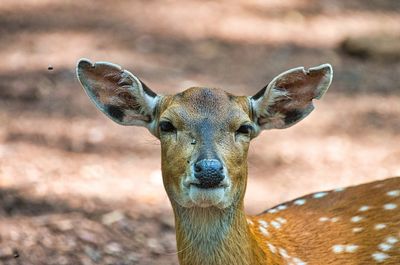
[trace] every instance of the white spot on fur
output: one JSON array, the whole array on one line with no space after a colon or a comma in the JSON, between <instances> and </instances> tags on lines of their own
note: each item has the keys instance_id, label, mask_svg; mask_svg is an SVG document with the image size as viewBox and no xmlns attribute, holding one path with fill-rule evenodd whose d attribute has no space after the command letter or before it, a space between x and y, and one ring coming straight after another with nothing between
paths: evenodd
<instances>
[{"instance_id":1,"label":"white spot on fur","mask_svg":"<svg viewBox=\"0 0 400 265\"><path fill-rule=\"evenodd\" d=\"M358 216L354 216L351 218L351 222L355 223L360 222L363 218L364 217Z\"/></svg>"},{"instance_id":2,"label":"white spot on fur","mask_svg":"<svg viewBox=\"0 0 400 265\"><path fill-rule=\"evenodd\" d=\"M268 236L270 235L267 229L261 226L262 227L259 227L260 232L265 236L269 237Z\"/></svg>"},{"instance_id":3,"label":"white spot on fur","mask_svg":"<svg viewBox=\"0 0 400 265\"><path fill-rule=\"evenodd\" d=\"M400 190L394 190L390 191L386 193L387 195L392 197L396 197L400 196Z\"/></svg>"},{"instance_id":4,"label":"white spot on fur","mask_svg":"<svg viewBox=\"0 0 400 265\"><path fill-rule=\"evenodd\" d=\"M332 219L331 217L331 222L336 222L341 218L337 217L333 217Z\"/></svg>"},{"instance_id":5,"label":"white spot on fur","mask_svg":"<svg viewBox=\"0 0 400 265\"><path fill-rule=\"evenodd\" d=\"M272 221L270 222L272 226L273 226L277 229L281 228L281 224L279 222L275 221Z\"/></svg>"},{"instance_id":6,"label":"white spot on fur","mask_svg":"<svg viewBox=\"0 0 400 265\"><path fill-rule=\"evenodd\" d=\"M271 213L275 213L279 211L276 209L271 209L266 212Z\"/></svg>"},{"instance_id":7,"label":"white spot on fur","mask_svg":"<svg viewBox=\"0 0 400 265\"><path fill-rule=\"evenodd\" d=\"M380 223L381 224L376 224L374 227L375 230L380 230L386 228L386 224Z\"/></svg>"},{"instance_id":8,"label":"white spot on fur","mask_svg":"<svg viewBox=\"0 0 400 265\"><path fill-rule=\"evenodd\" d=\"M279 252L281 256L285 258L289 258L291 256L288 255L286 250L282 248L279 248Z\"/></svg>"},{"instance_id":9,"label":"white spot on fur","mask_svg":"<svg viewBox=\"0 0 400 265\"><path fill-rule=\"evenodd\" d=\"M384 243L380 243L378 246L379 249L386 252L387 251L391 249L392 247L392 245L390 244Z\"/></svg>"},{"instance_id":10,"label":"white spot on fur","mask_svg":"<svg viewBox=\"0 0 400 265\"><path fill-rule=\"evenodd\" d=\"M298 206L303 205L306 203L306 200L304 199L298 199L294 201L295 206L296 205L300 205Z\"/></svg>"},{"instance_id":11,"label":"white spot on fur","mask_svg":"<svg viewBox=\"0 0 400 265\"><path fill-rule=\"evenodd\" d=\"M279 210L283 210L287 209L287 206L285 205L280 205L276 208Z\"/></svg>"},{"instance_id":12,"label":"white spot on fur","mask_svg":"<svg viewBox=\"0 0 400 265\"><path fill-rule=\"evenodd\" d=\"M330 218L326 217L321 217L320 216L319 221L324 222L330 221L332 222L336 222L341 218L337 217Z\"/></svg>"},{"instance_id":13,"label":"white spot on fur","mask_svg":"<svg viewBox=\"0 0 400 265\"><path fill-rule=\"evenodd\" d=\"M390 203L386 204L383 206L385 210L392 210L397 208L397 205L393 203Z\"/></svg>"},{"instance_id":14,"label":"white spot on fur","mask_svg":"<svg viewBox=\"0 0 400 265\"><path fill-rule=\"evenodd\" d=\"M340 253L344 252L345 246L343 245L333 245L332 247L332 251L335 253Z\"/></svg>"},{"instance_id":15,"label":"white spot on fur","mask_svg":"<svg viewBox=\"0 0 400 265\"><path fill-rule=\"evenodd\" d=\"M321 217L320 216L319 221L324 222L328 221L330 219L327 217Z\"/></svg>"},{"instance_id":16,"label":"white spot on fur","mask_svg":"<svg viewBox=\"0 0 400 265\"><path fill-rule=\"evenodd\" d=\"M267 243L268 247L272 253L276 253L276 247L270 243Z\"/></svg>"},{"instance_id":17,"label":"white spot on fur","mask_svg":"<svg viewBox=\"0 0 400 265\"><path fill-rule=\"evenodd\" d=\"M267 222L263 220L259 220L258 222L262 227L267 228L268 227L268 223Z\"/></svg>"},{"instance_id":18,"label":"white spot on fur","mask_svg":"<svg viewBox=\"0 0 400 265\"><path fill-rule=\"evenodd\" d=\"M332 191L336 192L341 192L345 190L347 188L343 187L339 187L341 188L337 188Z\"/></svg>"},{"instance_id":19,"label":"white spot on fur","mask_svg":"<svg viewBox=\"0 0 400 265\"><path fill-rule=\"evenodd\" d=\"M313 194L313 198L317 198L318 199L326 196L327 194L327 192L320 192Z\"/></svg>"},{"instance_id":20,"label":"white spot on fur","mask_svg":"<svg viewBox=\"0 0 400 265\"><path fill-rule=\"evenodd\" d=\"M386 242L390 244L394 244L398 242L398 239L392 236L390 236L386 238Z\"/></svg>"},{"instance_id":21,"label":"white spot on fur","mask_svg":"<svg viewBox=\"0 0 400 265\"><path fill-rule=\"evenodd\" d=\"M351 230L355 233L358 233L364 230L363 229L362 227L356 227Z\"/></svg>"},{"instance_id":22,"label":"white spot on fur","mask_svg":"<svg viewBox=\"0 0 400 265\"><path fill-rule=\"evenodd\" d=\"M366 211L370 209L370 206L364 205L365 206L361 206L358 211L362 212Z\"/></svg>"},{"instance_id":23,"label":"white spot on fur","mask_svg":"<svg viewBox=\"0 0 400 265\"><path fill-rule=\"evenodd\" d=\"M295 265L307 265L307 263L298 258L293 258L293 261Z\"/></svg>"},{"instance_id":24,"label":"white spot on fur","mask_svg":"<svg viewBox=\"0 0 400 265\"><path fill-rule=\"evenodd\" d=\"M386 254L381 252L376 252L372 254L372 258L373 257L375 261L380 262L382 262L388 258L389 258L389 255Z\"/></svg>"},{"instance_id":25,"label":"white spot on fur","mask_svg":"<svg viewBox=\"0 0 400 265\"><path fill-rule=\"evenodd\" d=\"M345 248L345 252L350 253L354 253L358 248L358 246L353 244L348 244L350 245L346 245Z\"/></svg>"},{"instance_id":26,"label":"white spot on fur","mask_svg":"<svg viewBox=\"0 0 400 265\"><path fill-rule=\"evenodd\" d=\"M338 244L333 246L332 247L332 251L337 254L345 252L349 253L353 253L357 250L359 246L355 245L356 244L352 244L344 245Z\"/></svg>"},{"instance_id":27,"label":"white spot on fur","mask_svg":"<svg viewBox=\"0 0 400 265\"><path fill-rule=\"evenodd\" d=\"M247 223L250 225L254 225L253 221L252 221L249 219L247 219Z\"/></svg>"},{"instance_id":28,"label":"white spot on fur","mask_svg":"<svg viewBox=\"0 0 400 265\"><path fill-rule=\"evenodd\" d=\"M275 219L280 223L283 224L287 223L287 220L285 218L279 217Z\"/></svg>"}]
</instances>

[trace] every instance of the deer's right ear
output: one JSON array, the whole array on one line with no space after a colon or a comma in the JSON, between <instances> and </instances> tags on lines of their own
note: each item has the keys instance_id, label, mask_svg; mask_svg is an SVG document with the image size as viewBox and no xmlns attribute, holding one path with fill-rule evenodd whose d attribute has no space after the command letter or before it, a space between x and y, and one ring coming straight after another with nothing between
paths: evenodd
<instances>
[{"instance_id":1,"label":"deer's right ear","mask_svg":"<svg viewBox=\"0 0 400 265\"><path fill-rule=\"evenodd\" d=\"M92 63L86 59L82 59L78 62L76 72L79 80L85 91L93 103L105 114L114 121L122 125L134 125L147 127L155 135L155 113L160 97L152 91L133 74L117 65L105 62L100 62Z\"/></svg>"}]
</instances>

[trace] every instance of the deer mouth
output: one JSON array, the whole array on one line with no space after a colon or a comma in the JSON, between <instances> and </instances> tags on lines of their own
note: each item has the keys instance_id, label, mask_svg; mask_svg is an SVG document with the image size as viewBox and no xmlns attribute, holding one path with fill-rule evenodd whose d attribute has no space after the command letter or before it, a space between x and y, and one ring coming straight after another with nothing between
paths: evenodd
<instances>
[{"instance_id":1,"label":"deer mouth","mask_svg":"<svg viewBox=\"0 0 400 265\"><path fill-rule=\"evenodd\" d=\"M222 188L227 188L230 186L229 183L230 182L228 177L225 177L221 182L214 184L216 183L208 182L202 182L195 178L191 177L187 177L186 180L183 181L183 186L188 189L189 189L192 187L205 190L210 190Z\"/></svg>"},{"instance_id":2,"label":"deer mouth","mask_svg":"<svg viewBox=\"0 0 400 265\"><path fill-rule=\"evenodd\" d=\"M200 189L213 189L224 188L228 187L227 184L225 184L221 183L216 186L211 186L206 184L198 183L191 183L190 186L194 186Z\"/></svg>"},{"instance_id":3,"label":"deer mouth","mask_svg":"<svg viewBox=\"0 0 400 265\"><path fill-rule=\"evenodd\" d=\"M223 184L213 187L204 187L198 184L194 183L194 184L189 185L188 192L189 197L192 202L197 206L205 208L206 207L217 206L224 203L226 200L228 192L228 186Z\"/></svg>"}]
</instances>

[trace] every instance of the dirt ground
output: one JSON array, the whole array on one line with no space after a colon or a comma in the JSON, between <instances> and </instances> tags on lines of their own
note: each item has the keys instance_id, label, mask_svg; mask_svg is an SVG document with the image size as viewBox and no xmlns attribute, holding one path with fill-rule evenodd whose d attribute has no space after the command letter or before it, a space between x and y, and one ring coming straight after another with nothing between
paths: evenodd
<instances>
[{"instance_id":1,"label":"dirt ground","mask_svg":"<svg viewBox=\"0 0 400 265\"><path fill-rule=\"evenodd\" d=\"M246 203L248 213L256 213L279 203L308 193L366 182L400 174L400 62L396 56L351 56L341 49L341 43L349 37L390 35L400 38L400 5L398 0L344 1L291 0L177 1L172 0L108 1L103 0L73 1L28 0L22 1L2 0L0 4L0 172L0 264L121 264L177 264L173 215L161 181L159 143L143 128L122 127L112 122L94 108L76 80L74 70L77 60L82 57L97 61L110 61L122 65L140 77L154 90L162 94L173 93L194 85L219 87L236 94L253 95L278 73L297 66L312 66L327 62L333 65L335 74L332 86L323 100L316 102L317 108L306 120L289 129L265 132L253 141L249 156L249 181Z\"/></svg>"}]
</instances>

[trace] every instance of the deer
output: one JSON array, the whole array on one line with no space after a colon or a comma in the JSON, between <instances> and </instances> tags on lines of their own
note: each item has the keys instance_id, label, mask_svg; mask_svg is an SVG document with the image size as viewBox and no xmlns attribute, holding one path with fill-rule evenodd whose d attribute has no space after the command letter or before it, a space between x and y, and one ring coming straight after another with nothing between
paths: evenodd
<instances>
[{"instance_id":1,"label":"deer","mask_svg":"<svg viewBox=\"0 0 400 265\"><path fill-rule=\"evenodd\" d=\"M280 204L254 216L246 215L244 208L244 199L248 174L247 158L250 141L260 134L262 130L288 128L308 116L314 108L313 100L322 98L332 82L333 71L330 64L322 64L311 68L297 67L280 74L253 96L236 96L221 89L205 87L192 87L173 95L158 95L133 74L117 65L106 62L92 62L87 59L80 59L76 69L77 77L88 96L98 109L116 123L127 126L144 126L161 142L161 167L163 184L174 212L178 261L182 265L258 265L287 264L291 265L346 264L400 264L400 177L394 177L369 183L326 191L320 191Z\"/></svg>"}]
</instances>

